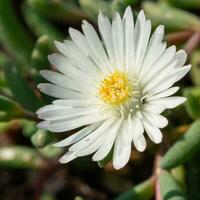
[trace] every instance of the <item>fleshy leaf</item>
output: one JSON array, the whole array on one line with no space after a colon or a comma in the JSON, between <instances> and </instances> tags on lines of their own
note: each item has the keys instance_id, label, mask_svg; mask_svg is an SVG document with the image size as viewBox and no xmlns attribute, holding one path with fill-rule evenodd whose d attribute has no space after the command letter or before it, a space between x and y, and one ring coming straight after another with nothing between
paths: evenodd
<instances>
[{"instance_id":1,"label":"fleshy leaf","mask_svg":"<svg viewBox=\"0 0 200 200\"><path fill-rule=\"evenodd\" d=\"M49 65L48 58L47 60L48 55L52 50L53 46L53 42L48 36L44 35L40 37L39 37L36 43L32 53L31 56L31 66L38 70L41 70L48 67ZM38 72L39 71L35 72L38 73Z\"/></svg>"},{"instance_id":2,"label":"fleshy leaf","mask_svg":"<svg viewBox=\"0 0 200 200\"><path fill-rule=\"evenodd\" d=\"M33 89L28 85L28 81L23 77L22 77L17 68L13 66L14 67L7 67L4 69L5 73L5 75L8 85L11 90L15 100L23 107L28 110L35 112L38 108L42 106L42 103L36 95Z\"/></svg>"},{"instance_id":3,"label":"fleshy leaf","mask_svg":"<svg viewBox=\"0 0 200 200\"><path fill-rule=\"evenodd\" d=\"M24 29L22 25L17 18L12 7L11 0L1 0L0 7L0 24L1 28L0 29L0 39L5 48L11 53L18 63L22 66L28 64L30 55L33 45L32 41L27 34Z\"/></svg>"},{"instance_id":4,"label":"fleshy leaf","mask_svg":"<svg viewBox=\"0 0 200 200\"><path fill-rule=\"evenodd\" d=\"M73 22L81 21L84 18L86 18L86 16L84 12L74 3L76 2L71 1L67 1L67 2L63 0L57 1L51 0L47 1L41 0L27 0L28 5L32 8L33 8L43 15L49 18L57 19L58 20L68 21L72 23Z\"/></svg>"},{"instance_id":5,"label":"fleshy leaf","mask_svg":"<svg viewBox=\"0 0 200 200\"><path fill-rule=\"evenodd\" d=\"M148 2L147 1L142 4L142 6L143 8L147 17L148 18L153 21L152 22L153 26L155 27L161 24L165 25L165 28L168 30L183 30L188 29L195 30L200 29L200 22L199 17L187 11L172 7L162 2L158 3Z\"/></svg>"},{"instance_id":6,"label":"fleshy leaf","mask_svg":"<svg viewBox=\"0 0 200 200\"><path fill-rule=\"evenodd\" d=\"M132 199L137 200L148 200L152 198L154 194L154 178L150 178L145 181L137 185L131 189L124 193L119 196L120 197L115 198L115 200L134 200Z\"/></svg>"},{"instance_id":7,"label":"fleshy leaf","mask_svg":"<svg viewBox=\"0 0 200 200\"><path fill-rule=\"evenodd\" d=\"M23 146L7 146L5 147L1 147L0 150L0 168L4 168L9 169L16 168L20 169L29 168L33 169L40 168L44 167L46 163L45 162L35 150L31 148Z\"/></svg>"},{"instance_id":8,"label":"fleshy leaf","mask_svg":"<svg viewBox=\"0 0 200 200\"><path fill-rule=\"evenodd\" d=\"M31 141L34 146L38 148L42 148L44 147L51 142L52 142L53 136L51 133L41 129L40 129L31 137Z\"/></svg>"},{"instance_id":9,"label":"fleshy leaf","mask_svg":"<svg viewBox=\"0 0 200 200\"><path fill-rule=\"evenodd\" d=\"M196 119L200 118L200 87L189 87L191 88L186 88L183 90L183 94L186 98L187 96L187 100L185 104L186 109L191 118Z\"/></svg>"},{"instance_id":10,"label":"fleshy leaf","mask_svg":"<svg viewBox=\"0 0 200 200\"><path fill-rule=\"evenodd\" d=\"M200 120L196 120L198 121L195 121L187 132L169 149L162 159L161 164L162 168L169 169L175 167L184 163L185 162L194 154L200 149Z\"/></svg>"},{"instance_id":11,"label":"fleshy leaf","mask_svg":"<svg viewBox=\"0 0 200 200\"><path fill-rule=\"evenodd\" d=\"M184 193L175 180L170 174L169 172L163 171L160 176L159 178L161 194L163 198L163 200L186 200L186 197Z\"/></svg>"},{"instance_id":12,"label":"fleshy leaf","mask_svg":"<svg viewBox=\"0 0 200 200\"><path fill-rule=\"evenodd\" d=\"M35 34L35 35L39 37L43 35L47 35L53 40L59 40L63 38L64 38L62 33L51 23L44 17L35 10L26 4L24 4L22 8L22 13L27 24Z\"/></svg>"},{"instance_id":13,"label":"fleshy leaf","mask_svg":"<svg viewBox=\"0 0 200 200\"><path fill-rule=\"evenodd\" d=\"M191 74L191 79L194 85L199 86L200 86L200 51L199 49L197 50L193 52L192 52L190 60L192 65L191 71L190 76Z\"/></svg>"},{"instance_id":14,"label":"fleshy leaf","mask_svg":"<svg viewBox=\"0 0 200 200\"><path fill-rule=\"evenodd\" d=\"M187 1L183 0L167 0L167 2L176 7L178 7L186 9L199 9L200 7L200 1L198 0L191 0Z\"/></svg>"}]
</instances>

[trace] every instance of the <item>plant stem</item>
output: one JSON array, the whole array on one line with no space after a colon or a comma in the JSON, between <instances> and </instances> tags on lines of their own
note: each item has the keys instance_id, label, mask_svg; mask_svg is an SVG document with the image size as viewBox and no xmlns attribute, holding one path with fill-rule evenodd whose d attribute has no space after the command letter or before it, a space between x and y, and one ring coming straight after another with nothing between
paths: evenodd
<instances>
[{"instance_id":1,"label":"plant stem","mask_svg":"<svg viewBox=\"0 0 200 200\"><path fill-rule=\"evenodd\" d=\"M185 41L186 40L193 34L193 31L189 30L184 30L186 31L175 32L167 34L165 38L168 43L171 44L178 44Z\"/></svg>"},{"instance_id":2,"label":"plant stem","mask_svg":"<svg viewBox=\"0 0 200 200\"><path fill-rule=\"evenodd\" d=\"M155 157L154 166L154 171L153 173L155 177L155 200L163 200L161 194L159 179L160 174L161 172L160 163L161 159L161 155L160 152L158 152Z\"/></svg>"},{"instance_id":3,"label":"plant stem","mask_svg":"<svg viewBox=\"0 0 200 200\"><path fill-rule=\"evenodd\" d=\"M192 33L194 34L190 37L185 45L185 51L188 53L186 54L190 54L192 53L194 49L196 49L199 44L200 40L200 32L194 32L196 33Z\"/></svg>"}]
</instances>

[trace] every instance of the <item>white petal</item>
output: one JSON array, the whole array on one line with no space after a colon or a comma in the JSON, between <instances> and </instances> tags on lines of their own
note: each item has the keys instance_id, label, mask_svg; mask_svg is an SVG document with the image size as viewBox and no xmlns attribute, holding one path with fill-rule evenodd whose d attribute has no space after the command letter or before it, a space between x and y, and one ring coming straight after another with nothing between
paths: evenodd
<instances>
[{"instance_id":1,"label":"white petal","mask_svg":"<svg viewBox=\"0 0 200 200\"><path fill-rule=\"evenodd\" d=\"M48 110L44 112L42 112L38 114L38 118L46 120L54 120L65 119L69 118L68 119L75 117L83 116L86 115L90 115L98 113L100 109L99 108L95 106L96 107L92 106L94 107L77 108L66 108L60 107L62 108L52 110Z\"/></svg>"},{"instance_id":2,"label":"white petal","mask_svg":"<svg viewBox=\"0 0 200 200\"><path fill-rule=\"evenodd\" d=\"M93 99L89 100L81 99L66 100L58 99L60 100L56 100L52 102L55 106L71 107L81 107L85 106L84 107L92 105L96 105L94 104L97 103L97 99Z\"/></svg>"},{"instance_id":3,"label":"white petal","mask_svg":"<svg viewBox=\"0 0 200 200\"><path fill-rule=\"evenodd\" d=\"M84 36L81 32L73 28L69 28L69 33L73 41L84 53L84 54L88 56L89 54L89 50L88 52L89 48L88 50L88 45Z\"/></svg>"},{"instance_id":4,"label":"white petal","mask_svg":"<svg viewBox=\"0 0 200 200\"><path fill-rule=\"evenodd\" d=\"M143 105L143 110L149 112L156 113L154 114L159 114L163 112L166 108L166 106L162 104L156 103L151 103L154 101L151 101Z\"/></svg>"},{"instance_id":5,"label":"white petal","mask_svg":"<svg viewBox=\"0 0 200 200\"><path fill-rule=\"evenodd\" d=\"M100 137L103 135L105 135L106 132L105 132L112 123L112 120L107 120L94 131L90 134L80 141L76 143L69 148L70 151L74 151L79 152L90 145Z\"/></svg>"},{"instance_id":6,"label":"white petal","mask_svg":"<svg viewBox=\"0 0 200 200\"><path fill-rule=\"evenodd\" d=\"M155 63L160 57L163 53L166 48L166 43L162 43L163 38L164 34L164 26L161 25L157 27L155 31L151 37L151 38L148 45L146 54L144 60L144 61L141 67L140 75L145 78L144 75L150 68L150 67L154 65Z\"/></svg>"},{"instance_id":7,"label":"white petal","mask_svg":"<svg viewBox=\"0 0 200 200\"><path fill-rule=\"evenodd\" d=\"M105 158L111 150L113 145L116 138L116 136L118 132L121 125L121 121L116 122L113 126L112 124L112 126L109 130L109 132L106 139L102 145L100 147L97 152L93 155L92 159L95 161L99 161Z\"/></svg>"},{"instance_id":8,"label":"white petal","mask_svg":"<svg viewBox=\"0 0 200 200\"><path fill-rule=\"evenodd\" d=\"M161 98L170 96L177 92L179 89L179 87L174 87L170 88L155 95L151 95L153 96L147 98L148 102L149 100L152 101L150 100L160 99Z\"/></svg>"},{"instance_id":9,"label":"white petal","mask_svg":"<svg viewBox=\"0 0 200 200\"><path fill-rule=\"evenodd\" d=\"M176 78L176 82L180 80L182 78L188 73L191 68L191 65L187 65L182 67L178 69L177 68L177 72L176 70L175 72L171 74L171 76L175 76Z\"/></svg>"},{"instance_id":10,"label":"white petal","mask_svg":"<svg viewBox=\"0 0 200 200\"><path fill-rule=\"evenodd\" d=\"M154 85L154 87L151 91L151 93L155 93L154 94L165 90L170 87L176 82L178 81L188 73L191 68L191 65L188 65L186 66L172 70L172 72L167 74L166 75L163 79L157 82L157 85Z\"/></svg>"},{"instance_id":11,"label":"white petal","mask_svg":"<svg viewBox=\"0 0 200 200\"><path fill-rule=\"evenodd\" d=\"M143 126L140 119L139 118L135 116L133 118L129 117L132 115L129 115L128 122L128 129L124 139L124 144L127 145L131 142L129 141L136 140L137 140L138 137L143 134L144 130Z\"/></svg>"},{"instance_id":12,"label":"white petal","mask_svg":"<svg viewBox=\"0 0 200 200\"><path fill-rule=\"evenodd\" d=\"M162 140L162 134L160 130L161 129L159 129L152 124L147 118L144 118L142 122L143 122L144 127L149 137L153 142L157 144L161 142Z\"/></svg>"},{"instance_id":13,"label":"white petal","mask_svg":"<svg viewBox=\"0 0 200 200\"><path fill-rule=\"evenodd\" d=\"M98 123L94 124L93 124L86 127L77 132L78 133L73 134L70 136L54 144L53 145L53 146L58 147L63 147L73 144L77 142L95 130L100 124Z\"/></svg>"},{"instance_id":14,"label":"white petal","mask_svg":"<svg viewBox=\"0 0 200 200\"><path fill-rule=\"evenodd\" d=\"M146 144L147 146L146 141L144 135L140 135L137 139L133 140L135 148L140 152L143 152L146 148Z\"/></svg>"},{"instance_id":15,"label":"white petal","mask_svg":"<svg viewBox=\"0 0 200 200\"><path fill-rule=\"evenodd\" d=\"M145 79L144 80L146 84L148 81L151 82L152 78L151 78L153 75L155 79L155 73L156 73L162 69L166 69L165 68L172 60L174 56L176 51L176 47L174 46L169 46L171 47L167 48L160 58L158 59L156 63L155 62L147 72L146 70L146 74L144 74Z\"/></svg>"},{"instance_id":16,"label":"white petal","mask_svg":"<svg viewBox=\"0 0 200 200\"><path fill-rule=\"evenodd\" d=\"M101 135L95 140L86 147L83 149L82 149L75 154L79 157L89 155L93 153L98 150L99 147L105 142L106 138L106 134L103 134Z\"/></svg>"},{"instance_id":17,"label":"white petal","mask_svg":"<svg viewBox=\"0 0 200 200\"><path fill-rule=\"evenodd\" d=\"M124 69L124 39L123 26L121 18L119 14L120 13L115 13L113 17L112 26L112 33L114 48L114 50L116 58L116 62L117 66L116 67L122 70Z\"/></svg>"},{"instance_id":18,"label":"white petal","mask_svg":"<svg viewBox=\"0 0 200 200\"><path fill-rule=\"evenodd\" d=\"M109 68L111 68L110 65L109 61L101 42L95 30L92 26L92 25L88 23L88 22L84 20L82 26L83 31L85 35L87 42L90 48L90 55L93 60L99 68L100 69L106 74L109 72L108 69Z\"/></svg>"},{"instance_id":19,"label":"white petal","mask_svg":"<svg viewBox=\"0 0 200 200\"><path fill-rule=\"evenodd\" d=\"M74 152L69 152L71 151L68 152L62 156L59 160L60 163L67 163L75 159L76 157L77 159L77 157Z\"/></svg>"},{"instance_id":20,"label":"white petal","mask_svg":"<svg viewBox=\"0 0 200 200\"><path fill-rule=\"evenodd\" d=\"M168 124L168 120L164 117L162 115L156 114L149 112L144 112L143 115L147 118L148 118L149 121L157 127L159 128L163 128L167 126Z\"/></svg>"},{"instance_id":21,"label":"white petal","mask_svg":"<svg viewBox=\"0 0 200 200\"><path fill-rule=\"evenodd\" d=\"M116 139L114 147L113 160L113 165L115 169L119 169L125 166L129 160L131 152L131 142L129 145L125 146L124 147L123 142L121 138L121 137L120 133Z\"/></svg>"},{"instance_id":22,"label":"white petal","mask_svg":"<svg viewBox=\"0 0 200 200\"><path fill-rule=\"evenodd\" d=\"M166 107L166 108L170 109L174 108L183 103L187 100L185 97L179 97L173 96L175 97L170 97L161 99L153 102L155 104L156 104L160 103L165 105Z\"/></svg>"},{"instance_id":23,"label":"white petal","mask_svg":"<svg viewBox=\"0 0 200 200\"><path fill-rule=\"evenodd\" d=\"M113 38L111 32L112 34L112 27L110 22L108 18L103 16L103 15L100 11L98 18L98 25L101 36L105 45L105 47L107 51L110 61L112 64L113 65L117 64L115 63L116 61L114 49Z\"/></svg>"},{"instance_id":24,"label":"white petal","mask_svg":"<svg viewBox=\"0 0 200 200\"><path fill-rule=\"evenodd\" d=\"M125 11L123 19L125 26L125 62L126 70L129 70L131 66L134 62L134 30L134 23L132 11L130 6L128 6Z\"/></svg>"},{"instance_id":25,"label":"white petal","mask_svg":"<svg viewBox=\"0 0 200 200\"><path fill-rule=\"evenodd\" d=\"M85 71L86 70L89 76L95 77L96 78L100 78L101 73L95 64L85 55L84 54L73 42L68 40L67 42L65 39L64 43L56 42L55 43L58 50L66 56L71 59L72 62L77 65L78 68Z\"/></svg>"},{"instance_id":26,"label":"white petal","mask_svg":"<svg viewBox=\"0 0 200 200\"><path fill-rule=\"evenodd\" d=\"M48 129L49 123L49 121L41 121L43 122L39 122L37 125L37 128L44 129Z\"/></svg>"},{"instance_id":27,"label":"white petal","mask_svg":"<svg viewBox=\"0 0 200 200\"><path fill-rule=\"evenodd\" d=\"M169 98L164 99L166 100L166 102L167 108L171 109L177 107L179 105L184 103L187 99L184 97L171 97Z\"/></svg>"},{"instance_id":28,"label":"white petal","mask_svg":"<svg viewBox=\"0 0 200 200\"><path fill-rule=\"evenodd\" d=\"M77 81L81 80L84 81L84 85L87 82L93 83L96 80L93 80L91 76L90 76L85 72L81 71L80 69L76 67L76 65L72 63L72 61L64 56L63 55L54 53L54 54L48 56L49 61L55 68L68 77L69 77L76 80Z\"/></svg>"},{"instance_id":29,"label":"white petal","mask_svg":"<svg viewBox=\"0 0 200 200\"><path fill-rule=\"evenodd\" d=\"M62 106L53 105L52 104L44 106L37 110L36 114L38 115L39 114L46 111L51 110L58 109ZM64 108L64 107L63 106L63 108Z\"/></svg>"},{"instance_id":30,"label":"white petal","mask_svg":"<svg viewBox=\"0 0 200 200\"><path fill-rule=\"evenodd\" d=\"M50 96L58 98L67 99L88 99L93 97L76 91L75 91L55 85L48 83L42 83L37 86L40 91Z\"/></svg>"},{"instance_id":31,"label":"white petal","mask_svg":"<svg viewBox=\"0 0 200 200\"><path fill-rule=\"evenodd\" d=\"M77 91L86 92L91 92L96 90L96 89L95 85L89 84L83 84L81 80L77 81L71 79L67 77L66 76L54 71L48 70L43 70L39 72L44 78L50 82L62 87Z\"/></svg>"},{"instance_id":32,"label":"white petal","mask_svg":"<svg viewBox=\"0 0 200 200\"><path fill-rule=\"evenodd\" d=\"M135 42L134 44L136 48L137 48L137 46L139 41L138 39L140 35L142 27L143 28L146 21L144 12L145 11L141 10L138 15L137 18L135 25L134 36L134 42Z\"/></svg>"},{"instance_id":33,"label":"white petal","mask_svg":"<svg viewBox=\"0 0 200 200\"><path fill-rule=\"evenodd\" d=\"M68 118L60 120L56 120L50 121L48 128L49 131L56 132L62 132L71 130L87 125L99 122L104 120L107 117L104 115L102 115L98 113L96 114L84 116L80 116L70 119Z\"/></svg>"},{"instance_id":34,"label":"white petal","mask_svg":"<svg viewBox=\"0 0 200 200\"><path fill-rule=\"evenodd\" d=\"M187 58L187 54L186 54L185 50L181 50L177 51L177 53L175 55L174 59L176 59L178 61L176 67L182 67L185 63Z\"/></svg>"},{"instance_id":35,"label":"white petal","mask_svg":"<svg viewBox=\"0 0 200 200\"><path fill-rule=\"evenodd\" d=\"M135 65L138 69L139 70L141 69L141 65L143 61L147 48L148 43L151 31L151 22L148 20L144 22L142 18L139 15L138 19L140 23L140 28L139 37L137 39L138 41L136 49L136 52ZM136 38L135 39L136 41Z\"/></svg>"},{"instance_id":36,"label":"white petal","mask_svg":"<svg viewBox=\"0 0 200 200\"><path fill-rule=\"evenodd\" d=\"M131 114L130 116L129 114L128 119L124 119L119 132L120 132L122 141L123 141L124 145L125 145L129 144L133 134L132 133L131 131L130 133L130 129L129 131L131 124ZM128 135L128 139L127 137Z\"/></svg>"},{"instance_id":37,"label":"white petal","mask_svg":"<svg viewBox=\"0 0 200 200\"><path fill-rule=\"evenodd\" d=\"M171 64L164 68L160 68L160 70L154 72L156 73L151 76L153 77L149 77L149 80L148 80L146 85L145 86L144 92L148 91L152 91L154 87L160 86L159 84L160 82L164 83L164 79L167 78L165 77L172 73L172 71L175 71L174 68L176 65L177 61L172 62Z\"/></svg>"}]
</instances>

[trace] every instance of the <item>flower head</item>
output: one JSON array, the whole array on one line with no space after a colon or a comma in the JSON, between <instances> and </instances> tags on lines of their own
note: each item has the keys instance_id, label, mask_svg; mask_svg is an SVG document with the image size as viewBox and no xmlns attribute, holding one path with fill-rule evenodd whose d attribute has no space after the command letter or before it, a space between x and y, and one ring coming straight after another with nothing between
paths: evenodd
<instances>
[{"instance_id":1,"label":"flower head","mask_svg":"<svg viewBox=\"0 0 200 200\"><path fill-rule=\"evenodd\" d=\"M126 10L122 19L118 13L114 13L112 23L101 12L98 17L98 26L102 40L101 41L93 26L84 20L82 26L83 34L77 30L70 28L69 33L72 40L66 40L62 43L56 41L56 46L60 53L49 55L49 62L60 72L45 70L41 71L42 76L52 83L45 83L39 84L38 88L44 93L57 98L52 104L43 107L37 111L38 117L44 120L38 124L38 127L46 129L53 132L62 132L82 128L74 134L55 144L55 146L60 147L69 146L68 152L60 159L60 162L66 163L78 157L93 154L92 160L99 161L105 158L109 153L113 146L113 164L116 169L122 168L128 162L131 152L132 143L138 151L144 151L146 147L145 132L154 143L160 143L162 140L162 134L159 128L164 128L168 123L167 119L160 114L165 110L173 108L184 102L186 98L180 97L170 97L180 88L171 86L183 77L190 69L191 65L183 66L186 60L186 54L184 50L180 50L176 52L175 46L166 47L166 43L163 42L164 26L158 26L151 36L151 22L146 19L143 11L140 12L134 24L132 12L130 6Z\"/></svg>"}]
</instances>

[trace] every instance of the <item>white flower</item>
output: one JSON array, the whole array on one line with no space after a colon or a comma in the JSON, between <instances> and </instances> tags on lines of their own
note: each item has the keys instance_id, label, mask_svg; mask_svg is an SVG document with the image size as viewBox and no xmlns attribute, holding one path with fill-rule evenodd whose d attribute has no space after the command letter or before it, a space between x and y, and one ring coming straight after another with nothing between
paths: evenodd
<instances>
[{"instance_id":1,"label":"white flower","mask_svg":"<svg viewBox=\"0 0 200 200\"><path fill-rule=\"evenodd\" d=\"M128 6L122 20L118 13L114 13L112 24L101 12L98 17L98 25L102 41L100 39L92 25L85 21L82 23L83 34L77 30L70 28L69 33L72 40L66 40L62 43L56 41L56 47L62 53L49 55L49 61L59 72L45 70L41 71L42 76L52 83L43 83L38 85L39 89L46 94L58 98L49 105L45 106L37 111L38 117L45 120L38 124L38 128L43 128L53 132L62 132L71 130L82 127L78 132L55 144L58 147L70 146L67 153L60 160L61 163L66 163L78 157L95 153L92 158L95 161L99 161L105 158L114 146L113 161L113 165L116 169L120 169L128 162L131 152L132 142L138 151L144 151L146 147L145 132L154 143L160 143L162 140L162 134L159 128L164 128L168 123L167 119L160 114L165 110L173 108L183 103L186 99L182 97L170 97L180 88L171 86L183 77L190 69L191 65L183 66L186 60L186 54L184 50L177 51L175 46L166 47L166 43L163 42L164 26L158 26L151 37L151 22L145 19L144 11L140 12L134 24L131 8Z\"/></svg>"}]
</instances>

